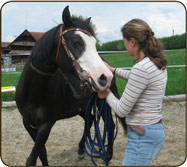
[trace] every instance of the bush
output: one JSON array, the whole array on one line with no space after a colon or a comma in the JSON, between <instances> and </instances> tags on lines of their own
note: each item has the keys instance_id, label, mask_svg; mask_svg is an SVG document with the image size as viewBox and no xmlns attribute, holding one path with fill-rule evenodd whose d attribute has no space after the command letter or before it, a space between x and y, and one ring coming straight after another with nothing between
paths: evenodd
<instances>
[{"instance_id":1,"label":"bush","mask_svg":"<svg viewBox=\"0 0 187 167\"><path fill-rule=\"evenodd\" d=\"M163 43L165 51L166 50L177 49L181 49L186 47L186 35L184 32L184 34L172 36L170 37L165 37L157 39L159 40ZM101 45L97 45L97 50L100 51L120 51L125 50L123 40L115 40L117 41L113 41L105 43Z\"/></svg>"},{"instance_id":2,"label":"bush","mask_svg":"<svg viewBox=\"0 0 187 167\"><path fill-rule=\"evenodd\" d=\"M169 37L160 38L159 40L163 43L164 47L164 49L168 50L175 49L180 49L185 48L186 44L186 34L184 33L185 34L177 35Z\"/></svg>"},{"instance_id":3,"label":"bush","mask_svg":"<svg viewBox=\"0 0 187 167\"><path fill-rule=\"evenodd\" d=\"M113 41L105 43L101 45L99 46L101 47L96 48L100 51L120 51L125 50L123 40L116 40L118 41Z\"/></svg>"}]
</instances>

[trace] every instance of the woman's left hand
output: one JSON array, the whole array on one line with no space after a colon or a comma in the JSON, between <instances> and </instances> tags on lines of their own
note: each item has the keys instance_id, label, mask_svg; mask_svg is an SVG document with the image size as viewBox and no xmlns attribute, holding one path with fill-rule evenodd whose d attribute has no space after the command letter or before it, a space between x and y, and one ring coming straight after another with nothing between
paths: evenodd
<instances>
[{"instance_id":1,"label":"woman's left hand","mask_svg":"<svg viewBox=\"0 0 187 167\"><path fill-rule=\"evenodd\" d=\"M110 92L110 90L108 89L104 91L98 91L98 97L101 99L105 99Z\"/></svg>"}]
</instances>

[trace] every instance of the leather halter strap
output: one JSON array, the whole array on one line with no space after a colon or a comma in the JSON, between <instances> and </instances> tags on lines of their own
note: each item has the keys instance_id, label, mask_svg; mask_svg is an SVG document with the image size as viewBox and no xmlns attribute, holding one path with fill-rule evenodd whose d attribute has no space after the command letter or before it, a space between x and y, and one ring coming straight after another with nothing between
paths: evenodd
<instances>
[{"instance_id":1,"label":"leather halter strap","mask_svg":"<svg viewBox=\"0 0 187 167\"><path fill-rule=\"evenodd\" d=\"M55 76L55 73L48 73L41 71L34 66L33 65L31 61L30 67L36 72L41 75L46 76Z\"/></svg>"},{"instance_id":2,"label":"leather halter strap","mask_svg":"<svg viewBox=\"0 0 187 167\"><path fill-rule=\"evenodd\" d=\"M66 29L64 32L63 30L63 26L64 25L60 26L59 35L59 39L57 51L56 56L56 61L58 61L60 47L62 42L62 46L63 45L66 52L69 58L71 58L78 72L80 77L86 79L84 80L88 80L90 77L90 76L86 71L82 69L78 62L76 60L71 51L68 49L67 44L63 35L67 33L67 32L74 31L80 31L90 36L92 35L91 33L85 30L78 28L72 28Z\"/></svg>"}]
</instances>

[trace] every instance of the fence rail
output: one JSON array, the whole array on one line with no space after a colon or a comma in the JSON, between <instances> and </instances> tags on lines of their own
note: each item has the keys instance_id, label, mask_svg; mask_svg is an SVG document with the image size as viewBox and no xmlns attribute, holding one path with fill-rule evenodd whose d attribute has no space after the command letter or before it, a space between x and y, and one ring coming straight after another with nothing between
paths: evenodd
<instances>
[{"instance_id":1,"label":"fence rail","mask_svg":"<svg viewBox=\"0 0 187 167\"><path fill-rule=\"evenodd\" d=\"M9 74L10 72L15 73L22 73L20 72L16 72L16 70L12 71L11 69L13 68L5 68L1 69L2 73L3 71L5 75L6 73ZM167 68L182 68L187 66L185 65L171 65L167 66ZM126 70L129 70L133 67L116 67L118 68Z\"/></svg>"},{"instance_id":2,"label":"fence rail","mask_svg":"<svg viewBox=\"0 0 187 167\"><path fill-rule=\"evenodd\" d=\"M167 68L177 68L186 67L186 65L171 65L167 66ZM120 67L120 69L130 70L132 67Z\"/></svg>"},{"instance_id":3,"label":"fence rail","mask_svg":"<svg viewBox=\"0 0 187 167\"><path fill-rule=\"evenodd\" d=\"M117 53L125 53L128 51L98 51L99 54L104 54ZM186 67L186 65L168 65L167 68L177 68ZM120 69L130 70L132 67L120 67ZM174 51L172 50L164 50L167 51Z\"/></svg>"},{"instance_id":4,"label":"fence rail","mask_svg":"<svg viewBox=\"0 0 187 167\"><path fill-rule=\"evenodd\" d=\"M15 64L15 61L12 61L12 64L9 66L2 65L1 71L4 72L15 72L15 67L18 68L16 67L21 66L23 69L23 65L24 66L26 62L22 61L21 60L23 59L20 59L20 62L22 63L20 64L13 65ZM98 51L98 54L102 55L103 54L118 53L126 53L127 51L125 50L123 51ZM168 65L167 68L179 68L186 67L186 65ZM129 70L133 67L120 67L118 68L123 69ZM172 50L164 50L167 51L174 51ZM18 61L17 59L16 61Z\"/></svg>"},{"instance_id":5,"label":"fence rail","mask_svg":"<svg viewBox=\"0 0 187 167\"><path fill-rule=\"evenodd\" d=\"M128 51L124 50L122 51L98 51L99 54L104 54L117 53L126 53ZM172 50L163 50L166 51L175 51L176 49ZM183 51L182 49L181 51ZM180 49L179 50L180 52Z\"/></svg>"}]
</instances>

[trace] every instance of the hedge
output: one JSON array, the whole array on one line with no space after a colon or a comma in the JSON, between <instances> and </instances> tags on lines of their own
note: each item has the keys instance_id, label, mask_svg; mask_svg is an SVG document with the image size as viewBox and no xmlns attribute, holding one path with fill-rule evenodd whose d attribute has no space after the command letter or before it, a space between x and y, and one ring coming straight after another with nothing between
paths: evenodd
<instances>
[{"instance_id":1,"label":"hedge","mask_svg":"<svg viewBox=\"0 0 187 167\"><path fill-rule=\"evenodd\" d=\"M172 36L170 37L165 37L157 39L159 40L163 43L165 51L166 50L177 49L181 49L186 47L186 33L184 33L184 34ZM97 44L97 50L100 51L120 51L125 50L123 40L118 40L109 42L105 43L101 44L103 45Z\"/></svg>"},{"instance_id":2,"label":"hedge","mask_svg":"<svg viewBox=\"0 0 187 167\"><path fill-rule=\"evenodd\" d=\"M181 49L186 47L186 34L184 33L185 34L177 35L169 37L160 38L160 40L163 44L165 49L167 50L176 49Z\"/></svg>"}]
</instances>

